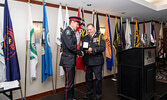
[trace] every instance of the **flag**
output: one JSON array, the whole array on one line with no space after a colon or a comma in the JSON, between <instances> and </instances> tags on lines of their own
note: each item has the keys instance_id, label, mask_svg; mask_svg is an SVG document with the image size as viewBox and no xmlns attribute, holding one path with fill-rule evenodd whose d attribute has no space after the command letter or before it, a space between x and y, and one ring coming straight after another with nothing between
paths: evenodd
<instances>
[{"instance_id":1,"label":"flag","mask_svg":"<svg viewBox=\"0 0 167 100\"><path fill-rule=\"evenodd\" d=\"M43 2L43 28L44 30L42 36L42 81L43 83L46 79L48 77L53 75L52 66L52 55L50 47L50 34L47 32L49 32L48 25L47 16L45 6L45 2Z\"/></svg>"},{"instance_id":2,"label":"flag","mask_svg":"<svg viewBox=\"0 0 167 100\"><path fill-rule=\"evenodd\" d=\"M80 35L81 33L81 38L87 35L85 27L85 23L84 16L84 12L83 7L81 10L82 16L81 20L82 18L81 23L81 32Z\"/></svg>"},{"instance_id":3,"label":"flag","mask_svg":"<svg viewBox=\"0 0 167 100\"><path fill-rule=\"evenodd\" d=\"M153 23L151 23L151 32L150 36L151 40L151 46L155 46L156 42L155 37L155 31Z\"/></svg>"},{"instance_id":4,"label":"flag","mask_svg":"<svg viewBox=\"0 0 167 100\"><path fill-rule=\"evenodd\" d=\"M141 41L143 45L143 47L146 47L147 41L147 34L145 32L145 20L143 23L143 34L141 36Z\"/></svg>"},{"instance_id":5,"label":"flag","mask_svg":"<svg viewBox=\"0 0 167 100\"><path fill-rule=\"evenodd\" d=\"M121 50L125 49L126 44L125 41L125 35L122 23L122 18L121 16L120 27L120 38L121 46Z\"/></svg>"},{"instance_id":6,"label":"flag","mask_svg":"<svg viewBox=\"0 0 167 100\"><path fill-rule=\"evenodd\" d=\"M60 4L58 12L57 26L56 29L57 27L56 36L56 42L59 47L61 46L61 36L63 29L63 25L62 12L62 8L61 4ZM69 25L69 20L68 9L66 5L66 14L65 19L64 28L68 26L66 25ZM64 71L62 66L60 66L60 76L63 76L64 75ZM60 54L59 54L61 57L62 52L60 48ZM57 61L59 60L57 59L56 59Z\"/></svg>"},{"instance_id":7,"label":"flag","mask_svg":"<svg viewBox=\"0 0 167 100\"><path fill-rule=\"evenodd\" d=\"M121 27L120 27L119 31L118 29L118 25L117 18L115 18L115 31L114 38L113 47L116 54L119 50L120 52L122 48L121 45L120 35ZM120 25L121 26L121 22Z\"/></svg>"},{"instance_id":8,"label":"flag","mask_svg":"<svg viewBox=\"0 0 167 100\"><path fill-rule=\"evenodd\" d=\"M121 51L121 44L120 40L120 36L119 32L120 34L120 30L118 30L118 26L117 17L115 19L115 33L114 37L113 48L116 54L115 59L116 65L117 63L117 52L120 51Z\"/></svg>"},{"instance_id":9,"label":"flag","mask_svg":"<svg viewBox=\"0 0 167 100\"><path fill-rule=\"evenodd\" d=\"M7 0L5 0L4 13L4 33L3 35L4 39L3 48L5 60L6 68L6 77L7 81L11 81L18 80L19 82L20 78L20 72L19 65L17 57L17 53L15 43L14 34L13 30L12 23L10 16L8 5L8 4Z\"/></svg>"},{"instance_id":10,"label":"flag","mask_svg":"<svg viewBox=\"0 0 167 100\"><path fill-rule=\"evenodd\" d=\"M100 27L99 22L98 13L96 11L96 32L99 32L100 34Z\"/></svg>"},{"instance_id":11,"label":"flag","mask_svg":"<svg viewBox=\"0 0 167 100\"><path fill-rule=\"evenodd\" d=\"M3 21L2 15L0 18L0 82L4 82L6 79L6 67L4 57L3 48L2 50L3 44L3 23L2 19ZM2 12L3 13L2 11L1 16L2 14L3 16Z\"/></svg>"},{"instance_id":12,"label":"flag","mask_svg":"<svg viewBox=\"0 0 167 100\"><path fill-rule=\"evenodd\" d=\"M2 44L3 46L2 42L4 41L0 40L0 82L4 82L6 79L6 68L5 64L4 55L2 48ZM3 35L0 31L0 37L4 36Z\"/></svg>"},{"instance_id":13,"label":"flag","mask_svg":"<svg viewBox=\"0 0 167 100\"><path fill-rule=\"evenodd\" d=\"M63 25L62 12L62 6L60 5L59 7L58 14L57 27L56 38L56 42L60 47L61 43L61 34L63 30Z\"/></svg>"},{"instance_id":14,"label":"flag","mask_svg":"<svg viewBox=\"0 0 167 100\"><path fill-rule=\"evenodd\" d=\"M153 28L154 36L155 44L156 46L156 41L157 41L156 37L155 24L154 22L153 24Z\"/></svg>"},{"instance_id":15,"label":"flag","mask_svg":"<svg viewBox=\"0 0 167 100\"><path fill-rule=\"evenodd\" d=\"M107 16L106 14L106 20L105 31L105 35L106 41L105 39L106 50L105 51L106 57L107 69L111 71L112 71L113 61L113 56L112 43L112 39L110 25L110 16Z\"/></svg>"},{"instance_id":16,"label":"flag","mask_svg":"<svg viewBox=\"0 0 167 100\"><path fill-rule=\"evenodd\" d=\"M69 25L69 18L68 7L66 5L66 12L65 16L64 25L63 29L66 29ZM61 9L59 14L58 12L58 15L61 14Z\"/></svg>"},{"instance_id":17,"label":"flag","mask_svg":"<svg viewBox=\"0 0 167 100\"><path fill-rule=\"evenodd\" d=\"M126 47L124 48L128 49L132 48L131 41L131 36L132 38L131 34L132 36L131 30L130 23L127 17L126 22L126 30L125 35Z\"/></svg>"},{"instance_id":18,"label":"flag","mask_svg":"<svg viewBox=\"0 0 167 100\"><path fill-rule=\"evenodd\" d=\"M79 58L76 58L76 69L84 70L85 72L85 68L81 57L77 57ZM80 42L81 36L80 32L81 34L81 25L78 26L80 27L78 27L76 32L77 44L77 49L80 50L80 44L81 40ZM80 7L78 10L78 17L80 17Z\"/></svg>"},{"instance_id":19,"label":"flag","mask_svg":"<svg viewBox=\"0 0 167 100\"><path fill-rule=\"evenodd\" d=\"M159 58L163 58L163 27L161 22L161 25L159 33L159 39L158 52Z\"/></svg>"},{"instance_id":20,"label":"flag","mask_svg":"<svg viewBox=\"0 0 167 100\"><path fill-rule=\"evenodd\" d=\"M152 23L153 31L154 41L155 41L154 45L156 46L156 39L157 41L156 37L155 24L156 23Z\"/></svg>"},{"instance_id":21,"label":"flag","mask_svg":"<svg viewBox=\"0 0 167 100\"><path fill-rule=\"evenodd\" d=\"M139 47L140 46L140 42L139 31L137 20L136 19L135 32L134 38L135 44L134 42L135 46L135 47Z\"/></svg>"},{"instance_id":22,"label":"flag","mask_svg":"<svg viewBox=\"0 0 167 100\"><path fill-rule=\"evenodd\" d=\"M28 58L29 62L30 72L30 77L31 83L34 78L35 80L37 75L35 74L37 73L36 68L38 61L37 53L35 40L34 31L33 25L32 22L31 7L30 3L29 5L28 3L28 30L27 35L28 45L29 51L28 49L29 53L29 60Z\"/></svg>"},{"instance_id":23,"label":"flag","mask_svg":"<svg viewBox=\"0 0 167 100\"><path fill-rule=\"evenodd\" d=\"M93 9L92 16L92 23L94 26L96 30L96 24L95 19L96 21L95 15L95 11Z\"/></svg>"}]
</instances>

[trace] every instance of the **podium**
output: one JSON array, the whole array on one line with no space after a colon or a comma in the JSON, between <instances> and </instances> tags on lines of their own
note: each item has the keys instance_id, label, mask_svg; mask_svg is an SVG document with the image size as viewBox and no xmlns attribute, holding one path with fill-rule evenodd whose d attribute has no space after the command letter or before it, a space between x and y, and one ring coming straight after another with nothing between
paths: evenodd
<instances>
[{"instance_id":1,"label":"podium","mask_svg":"<svg viewBox=\"0 0 167 100\"><path fill-rule=\"evenodd\" d=\"M155 86L155 74L156 76L155 69L156 65L155 64L155 47L147 47L145 48L134 48L118 52L118 95L119 95L131 100L151 100L154 98Z\"/></svg>"}]
</instances>

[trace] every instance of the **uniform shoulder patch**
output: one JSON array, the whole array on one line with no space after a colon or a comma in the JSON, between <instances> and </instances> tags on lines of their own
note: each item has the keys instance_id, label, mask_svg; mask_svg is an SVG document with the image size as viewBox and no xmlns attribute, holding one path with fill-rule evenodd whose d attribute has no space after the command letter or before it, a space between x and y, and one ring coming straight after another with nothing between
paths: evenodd
<instances>
[{"instance_id":1,"label":"uniform shoulder patch","mask_svg":"<svg viewBox=\"0 0 167 100\"><path fill-rule=\"evenodd\" d=\"M71 31L68 29L65 31L66 35L71 35Z\"/></svg>"}]
</instances>

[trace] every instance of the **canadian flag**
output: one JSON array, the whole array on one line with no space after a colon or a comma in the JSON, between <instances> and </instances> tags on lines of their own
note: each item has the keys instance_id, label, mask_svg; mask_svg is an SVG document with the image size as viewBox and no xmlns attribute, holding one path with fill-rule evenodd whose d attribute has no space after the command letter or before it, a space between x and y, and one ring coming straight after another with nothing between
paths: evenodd
<instances>
[{"instance_id":1,"label":"canadian flag","mask_svg":"<svg viewBox=\"0 0 167 100\"><path fill-rule=\"evenodd\" d=\"M78 57L76 60L76 69L84 70L85 72L85 68L81 57ZM76 32L77 44L77 49L80 50L80 41L81 33L80 35L81 31L81 25L78 26L80 27L78 27ZM80 7L78 10L78 17L80 17Z\"/></svg>"}]
</instances>

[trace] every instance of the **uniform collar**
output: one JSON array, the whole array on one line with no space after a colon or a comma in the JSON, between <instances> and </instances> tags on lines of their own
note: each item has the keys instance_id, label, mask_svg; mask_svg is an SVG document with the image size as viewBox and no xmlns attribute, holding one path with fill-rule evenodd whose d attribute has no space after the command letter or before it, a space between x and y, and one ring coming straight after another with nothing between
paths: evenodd
<instances>
[{"instance_id":1,"label":"uniform collar","mask_svg":"<svg viewBox=\"0 0 167 100\"><path fill-rule=\"evenodd\" d=\"M69 28L70 27L73 32L74 30L69 24Z\"/></svg>"},{"instance_id":2,"label":"uniform collar","mask_svg":"<svg viewBox=\"0 0 167 100\"><path fill-rule=\"evenodd\" d=\"M92 38L96 36L96 32L91 36Z\"/></svg>"}]
</instances>

